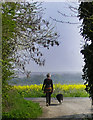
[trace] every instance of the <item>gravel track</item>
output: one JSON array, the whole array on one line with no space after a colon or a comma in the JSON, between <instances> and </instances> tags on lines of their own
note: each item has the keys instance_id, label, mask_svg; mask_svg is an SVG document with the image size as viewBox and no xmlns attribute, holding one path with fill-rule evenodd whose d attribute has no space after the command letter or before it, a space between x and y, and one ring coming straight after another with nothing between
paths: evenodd
<instances>
[{"instance_id":1,"label":"gravel track","mask_svg":"<svg viewBox=\"0 0 93 120\"><path fill-rule=\"evenodd\" d=\"M65 97L62 104L59 104L57 100L55 98L51 98L51 105L47 107L46 104L45 100L47 99L43 98L24 98L27 100L32 100L32 101L40 103L41 108L42 106L43 112L42 116L38 117L40 118L83 118L87 117L90 118L92 116L93 112L93 110L91 104L91 100L88 98L87 97L85 98L81 97L83 98L79 97Z\"/></svg>"}]
</instances>

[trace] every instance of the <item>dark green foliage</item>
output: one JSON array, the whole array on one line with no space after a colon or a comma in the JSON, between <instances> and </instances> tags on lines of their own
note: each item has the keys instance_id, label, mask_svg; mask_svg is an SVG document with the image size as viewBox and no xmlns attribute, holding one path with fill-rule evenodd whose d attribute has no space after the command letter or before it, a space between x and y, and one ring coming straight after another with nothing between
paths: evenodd
<instances>
[{"instance_id":1,"label":"dark green foliage","mask_svg":"<svg viewBox=\"0 0 93 120\"><path fill-rule=\"evenodd\" d=\"M93 2L82 2L80 5L79 9L79 13L80 21L82 19L83 20L82 24L81 33L82 35L85 39L85 41L89 41L93 42Z\"/></svg>"},{"instance_id":2,"label":"dark green foliage","mask_svg":"<svg viewBox=\"0 0 93 120\"><path fill-rule=\"evenodd\" d=\"M81 30L81 34L84 38L85 43L81 51L81 52L84 56L84 60L85 64L83 70L83 74L84 72L83 76L82 76L85 82L86 86L86 90L90 95L91 99L92 97L92 102L93 100L93 2L81 2L80 6L79 7L79 16L81 21L81 19L83 20ZM91 103L93 104L93 102Z\"/></svg>"},{"instance_id":3,"label":"dark green foliage","mask_svg":"<svg viewBox=\"0 0 93 120\"><path fill-rule=\"evenodd\" d=\"M14 41L14 34L13 34L15 31L16 23L13 19L14 13L15 15L15 11L16 5L13 3L5 3L7 4L2 4L2 94L3 102L5 99L9 99L7 98L7 94L9 90L12 87L7 85L9 84L6 82L12 78L11 76L14 74L13 68L13 64L14 60L12 56L14 52L14 46L15 48Z\"/></svg>"},{"instance_id":4,"label":"dark green foliage","mask_svg":"<svg viewBox=\"0 0 93 120\"><path fill-rule=\"evenodd\" d=\"M14 47L13 40L14 36L13 32L15 32L16 23L13 19L13 17L15 13L15 7L16 7L14 3L9 3L5 4L2 4L2 83L5 84L6 84L6 81L9 80L11 75L13 74L12 67L13 58L12 57Z\"/></svg>"}]
</instances>

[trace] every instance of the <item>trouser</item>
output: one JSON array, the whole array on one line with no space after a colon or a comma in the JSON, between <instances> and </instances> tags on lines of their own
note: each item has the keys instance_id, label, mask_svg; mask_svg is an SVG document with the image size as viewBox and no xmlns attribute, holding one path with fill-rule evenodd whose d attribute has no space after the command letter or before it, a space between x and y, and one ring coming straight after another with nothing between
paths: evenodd
<instances>
[{"instance_id":1,"label":"trouser","mask_svg":"<svg viewBox=\"0 0 93 120\"><path fill-rule=\"evenodd\" d=\"M46 104L47 102L50 106L51 100L51 93L49 92L47 93L46 94Z\"/></svg>"}]
</instances>

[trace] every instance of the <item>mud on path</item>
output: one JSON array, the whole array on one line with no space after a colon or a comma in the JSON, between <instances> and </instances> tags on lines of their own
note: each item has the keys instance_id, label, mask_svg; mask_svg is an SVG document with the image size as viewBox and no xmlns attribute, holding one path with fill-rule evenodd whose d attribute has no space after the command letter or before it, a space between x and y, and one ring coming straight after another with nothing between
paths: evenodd
<instances>
[{"instance_id":1,"label":"mud on path","mask_svg":"<svg viewBox=\"0 0 93 120\"><path fill-rule=\"evenodd\" d=\"M32 101L40 103L41 108L42 106L43 112L42 116L38 117L40 118L82 118L89 117L87 118L91 117L91 113L92 115L93 113L91 105L91 100L88 98L74 97L75 98L71 97L65 97L62 104L59 104L57 100L55 98L51 98L51 105L47 107L46 105L46 101L45 103L46 99L44 98L24 98L27 100L32 100Z\"/></svg>"}]
</instances>

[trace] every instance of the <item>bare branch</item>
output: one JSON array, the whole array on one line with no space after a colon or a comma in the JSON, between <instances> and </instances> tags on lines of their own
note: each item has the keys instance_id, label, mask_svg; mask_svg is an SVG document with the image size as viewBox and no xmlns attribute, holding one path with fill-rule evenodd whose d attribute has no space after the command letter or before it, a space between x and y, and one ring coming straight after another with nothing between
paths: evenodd
<instances>
[{"instance_id":1,"label":"bare branch","mask_svg":"<svg viewBox=\"0 0 93 120\"><path fill-rule=\"evenodd\" d=\"M51 19L57 22L68 24L80 24L80 22L74 22L76 23L72 22L66 21L68 22L64 21L55 19L51 17L50 16Z\"/></svg>"},{"instance_id":2,"label":"bare branch","mask_svg":"<svg viewBox=\"0 0 93 120\"><path fill-rule=\"evenodd\" d=\"M41 3L35 2L37 3L21 3L20 5L16 6L16 15L14 17L15 20L17 25L16 29L16 33L14 33L16 37L14 38L15 48L15 52L13 56L15 60L15 68L17 64L18 65L17 67L21 69L25 72L26 71L25 66L25 65L29 63L30 60L33 60L36 64L40 65L44 65L45 64L45 60L41 51L41 47L49 49L50 46L59 45L59 42L57 40L59 36L58 33L56 33L54 29L55 29L53 25L48 21L47 21L42 18L43 10L41 6Z\"/></svg>"},{"instance_id":3,"label":"bare branch","mask_svg":"<svg viewBox=\"0 0 93 120\"><path fill-rule=\"evenodd\" d=\"M59 11L58 9L57 13L58 11L58 14L62 15L62 17L67 18L65 17L71 18L78 17L78 6L77 8L76 4L73 3L75 2L70 2L74 4L75 5L71 5L68 3L65 4L69 6L66 8L71 10L69 11L73 12L69 14L69 15ZM68 24L80 24L80 22L74 22L70 20L71 21L67 20L69 21L65 20L59 20L52 17L49 17L56 22ZM75 7L74 8L74 6L75 6ZM64 18L62 18L62 19L63 19Z\"/></svg>"},{"instance_id":4,"label":"bare branch","mask_svg":"<svg viewBox=\"0 0 93 120\"><path fill-rule=\"evenodd\" d=\"M77 17L77 15L68 15L63 13L59 11L58 12L58 13L65 17Z\"/></svg>"}]
</instances>

